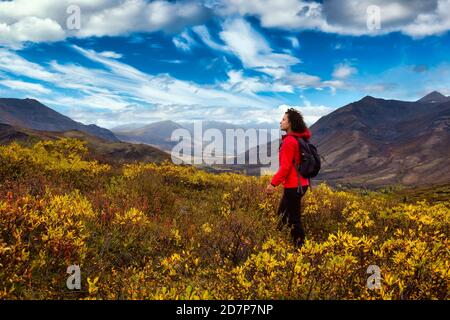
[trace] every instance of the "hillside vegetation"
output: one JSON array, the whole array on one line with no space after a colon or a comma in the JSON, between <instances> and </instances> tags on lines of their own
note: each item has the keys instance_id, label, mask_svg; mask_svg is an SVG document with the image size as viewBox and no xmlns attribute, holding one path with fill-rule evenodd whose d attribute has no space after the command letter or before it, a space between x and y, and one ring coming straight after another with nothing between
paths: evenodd
<instances>
[{"instance_id":1,"label":"hillside vegetation","mask_svg":"<svg viewBox=\"0 0 450 320\"><path fill-rule=\"evenodd\" d=\"M118 167L87 160L88 149L81 140L64 138L54 141L42 141L28 147L14 143L0 148L0 299L448 299L450 272L449 239L450 201L429 202L425 199L413 202L386 192L358 192L333 190L324 183L313 187L303 198L303 219L308 237L303 249L295 250L291 245L287 228L278 231L276 211L281 195L281 190L269 198L264 191L270 177L252 177L230 173L211 174L189 166L176 166L167 161L159 164L150 163L124 164ZM68 290L66 269L71 265L79 265L81 272L81 290ZM380 267L381 285L380 289L369 289L367 284L369 265Z\"/></svg>"}]
</instances>

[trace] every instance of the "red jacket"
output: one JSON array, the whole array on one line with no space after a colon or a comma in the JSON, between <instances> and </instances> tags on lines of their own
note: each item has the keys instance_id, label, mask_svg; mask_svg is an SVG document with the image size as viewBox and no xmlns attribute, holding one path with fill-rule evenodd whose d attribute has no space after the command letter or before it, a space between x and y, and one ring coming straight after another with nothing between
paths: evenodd
<instances>
[{"instance_id":1,"label":"red jacket","mask_svg":"<svg viewBox=\"0 0 450 320\"><path fill-rule=\"evenodd\" d=\"M301 138L302 137L309 139L311 138L311 133L307 128L303 133L293 132L289 133L282 136L282 140L280 144L279 157L279 168L277 172L272 179L271 182L272 185L277 186L281 183L286 188L291 188L298 187L298 180L297 171L293 164L294 156L296 164L300 164L300 159L299 144L296 140L295 137ZM309 180L300 176L300 181L302 186L309 185Z\"/></svg>"}]
</instances>

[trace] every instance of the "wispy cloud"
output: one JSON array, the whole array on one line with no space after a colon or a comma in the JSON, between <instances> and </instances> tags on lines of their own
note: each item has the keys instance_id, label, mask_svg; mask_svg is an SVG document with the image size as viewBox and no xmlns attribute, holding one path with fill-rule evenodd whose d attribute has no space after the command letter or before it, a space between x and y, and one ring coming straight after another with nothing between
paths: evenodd
<instances>
[{"instance_id":1,"label":"wispy cloud","mask_svg":"<svg viewBox=\"0 0 450 320\"><path fill-rule=\"evenodd\" d=\"M274 81L266 77L245 77L242 70L230 70L227 74L229 78L226 82L222 83L221 85L225 90L229 90L235 92L245 92L249 93L268 92L286 92L293 93L294 89L292 85L286 84L280 81Z\"/></svg>"},{"instance_id":2,"label":"wispy cloud","mask_svg":"<svg viewBox=\"0 0 450 320\"><path fill-rule=\"evenodd\" d=\"M264 75L257 77L244 77L243 72L239 71L228 72L229 79L228 83L223 84L228 88L258 92L264 91L285 92L291 93L299 89L312 88L330 88L333 93L336 89L335 84L342 86L341 82L333 81L322 81L320 77L302 72L293 72L292 67L302 62L299 58L290 54L276 52L269 44L265 37L254 29L249 22L244 19L238 18L232 18L225 21L222 25L222 31L219 32L219 36L224 44L220 44L213 40L205 27L196 27L195 29L205 43L212 49L217 50L236 57L242 62L243 68L259 72ZM291 39L296 46L296 41Z\"/></svg>"},{"instance_id":3,"label":"wispy cloud","mask_svg":"<svg viewBox=\"0 0 450 320\"><path fill-rule=\"evenodd\" d=\"M28 93L31 92L44 94L48 94L52 91L37 83L32 83L23 81L15 80L0 80L0 85L16 90L19 90L24 91Z\"/></svg>"},{"instance_id":4,"label":"wispy cloud","mask_svg":"<svg viewBox=\"0 0 450 320\"><path fill-rule=\"evenodd\" d=\"M115 52L109 51L102 51L104 52L101 52L98 54L104 57L109 58L119 59L123 57L123 55Z\"/></svg>"},{"instance_id":5,"label":"wispy cloud","mask_svg":"<svg viewBox=\"0 0 450 320\"><path fill-rule=\"evenodd\" d=\"M300 44L298 39L294 36L291 36L286 38L290 41L292 48L297 49L300 47Z\"/></svg>"},{"instance_id":6,"label":"wispy cloud","mask_svg":"<svg viewBox=\"0 0 450 320\"><path fill-rule=\"evenodd\" d=\"M78 0L81 11L81 30L68 30L66 25L68 0L24 1L26 0L0 1L0 84L2 95L10 93L14 96L21 94L32 95L68 113L77 120L113 125L145 119L162 120L167 118L189 120L209 117L213 119L234 122L249 118L266 119L274 117L278 105L296 105L302 107L312 120L315 108L326 112L325 102L334 105L367 94L400 98L420 97L428 91L437 90L448 93L448 65L442 52L448 51L448 35L426 38L429 34L438 35L449 29L450 0L411 1L401 0L326 1L286 0L275 1L255 0L174 1L120 0ZM377 5L381 10L381 29L373 32L367 29L367 5ZM385 35L391 32L400 32L418 39L395 34L386 36L387 41L400 39L395 50L384 44L384 38L368 37L354 38L360 35ZM298 96L311 94L315 103L298 102ZM412 65L399 65L412 50L421 49L408 60ZM380 62L374 52L383 52L383 48L391 53ZM326 45L317 53L316 38ZM313 33L302 33L303 29L318 31ZM351 36L336 37L332 33ZM45 57L37 54L46 50ZM38 43L61 41L53 44Z\"/></svg>"},{"instance_id":7,"label":"wispy cloud","mask_svg":"<svg viewBox=\"0 0 450 320\"><path fill-rule=\"evenodd\" d=\"M220 51L227 53L231 53L231 51L226 45L218 43L217 41L213 40L212 36L211 35L206 26L202 25L200 26L196 26L192 28L192 29L206 45L215 50Z\"/></svg>"},{"instance_id":8,"label":"wispy cloud","mask_svg":"<svg viewBox=\"0 0 450 320\"><path fill-rule=\"evenodd\" d=\"M332 74L333 77L342 79L347 78L352 75L356 73L357 73L357 69L354 67L346 63L342 63L335 66L335 68Z\"/></svg>"},{"instance_id":9,"label":"wispy cloud","mask_svg":"<svg viewBox=\"0 0 450 320\"><path fill-rule=\"evenodd\" d=\"M243 19L229 19L223 23L223 31L220 32L221 39L225 42L230 51L234 53L242 62L244 67L254 69L268 74L275 77L281 77L291 66L302 62L297 58L287 54L274 52L263 36L254 30L248 22Z\"/></svg>"},{"instance_id":10,"label":"wispy cloud","mask_svg":"<svg viewBox=\"0 0 450 320\"><path fill-rule=\"evenodd\" d=\"M89 112L91 120L94 112L97 123L109 121L111 126L120 123L112 123L119 113L127 114L130 121L137 121L142 117L143 107L152 118L159 117L185 120L198 116L199 111L204 116L209 114L230 120L240 118L239 114L247 109L256 108L260 110L266 110L277 104L277 100L269 97L262 98L246 90L231 92L220 86L201 86L194 83L175 79L166 74L156 76L147 74L131 66L92 50L87 50L77 46L71 46L74 50L93 62L98 63L99 68L89 68L73 64L62 64L56 61L51 61L47 67L31 62L8 50L0 49L0 61L8 61L8 64L0 64L0 70L16 76L26 76L31 79L60 88L74 91L71 96L56 94L46 98L59 105L67 107L75 105L84 108L86 116ZM45 90L38 91L40 87L34 87L38 93L45 94ZM83 114L79 107L76 113ZM103 114L105 119L98 118ZM80 121L86 119L75 119ZM139 104L139 108L134 107Z\"/></svg>"},{"instance_id":11,"label":"wispy cloud","mask_svg":"<svg viewBox=\"0 0 450 320\"><path fill-rule=\"evenodd\" d=\"M5 72L11 73L20 76L24 76L30 78L37 79L45 81L51 81L55 80L55 75L44 68L40 65L29 61L23 58L14 52L9 50L0 48L0 69Z\"/></svg>"},{"instance_id":12,"label":"wispy cloud","mask_svg":"<svg viewBox=\"0 0 450 320\"><path fill-rule=\"evenodd\" d=\"M180 35L174 37L173 40L174 45L179 49L183 50L184 51L190 51L195 44L196 44L195 40L191 37L187 31L183 31Z\"/></svg>"}]
</instances>

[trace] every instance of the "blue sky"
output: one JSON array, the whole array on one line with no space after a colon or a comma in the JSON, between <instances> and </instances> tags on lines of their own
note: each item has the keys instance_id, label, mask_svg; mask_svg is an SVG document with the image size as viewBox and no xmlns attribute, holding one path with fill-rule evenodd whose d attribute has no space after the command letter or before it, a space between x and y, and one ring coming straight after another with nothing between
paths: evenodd
<instances>
[{"instance_id":1,"label":"blue sky","mask_svg":"<svg viewBox=\"0 0 450 320\"><path fill-rule=\"evenodd\" d=\"M345 0L315 1L288 0L268 1L256 0L200 1L78 0L80 29L68 29L67 20L78 16L68 9L72 1L59 0L33 1L0 1L0 97L31 97L78 121L96 124L108 128L129 123L146 123L168 119L179 121L204 119L237 123L258 122L278 122L287 106L294 106L302 112L309 125L325 114L368 95L391 99L416 100L434 89L450 96L450 0L422 1ZM368 7L374 4L378 7L380 29L368 28Z\"/></svg>"}]
</instances>

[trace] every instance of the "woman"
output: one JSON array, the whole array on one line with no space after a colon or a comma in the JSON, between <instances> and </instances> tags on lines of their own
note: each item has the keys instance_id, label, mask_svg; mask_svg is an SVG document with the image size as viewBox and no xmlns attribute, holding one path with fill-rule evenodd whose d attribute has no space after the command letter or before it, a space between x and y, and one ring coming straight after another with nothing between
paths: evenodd
<instances>
[{"instance_id":1,"label":"woman","mask_svg":"<svg viewBox=\"0 0 450 320\"><path fill-rule=\"evenodd\" d=\"M294 160L297 165L301 162L300 155L299 144L295 137L310 139L312 134L306 126L302 115L297 110L290 108L285 113L280 123L280 129L287 132L282 137L279 153L279 169L272 179L266 190L267 194L272 194L280 183L284 186L283 195L278 210L278 214L282 216L281 223L288 223L291 229L291 235L295 246L300 248L303 244L305 239L305 233L301 221L301 199L303 194L307 191L309 184L309 180L300 175L300 182L303 193L297 193L299 175L294 165Z\"/></svg>"}]
</instances>

